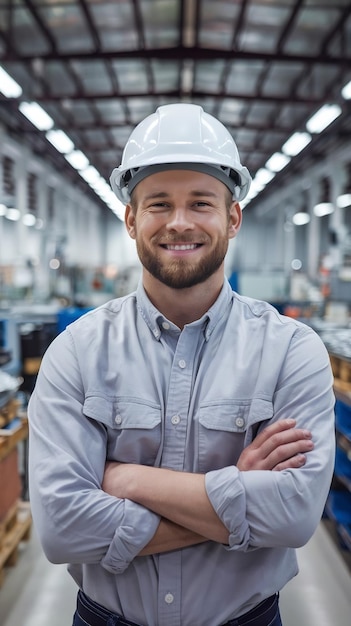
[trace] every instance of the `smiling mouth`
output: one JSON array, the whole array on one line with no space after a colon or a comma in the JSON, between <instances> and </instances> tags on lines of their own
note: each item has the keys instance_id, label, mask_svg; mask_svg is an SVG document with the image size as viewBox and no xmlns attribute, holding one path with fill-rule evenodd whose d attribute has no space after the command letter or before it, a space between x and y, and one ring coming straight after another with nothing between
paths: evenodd
<instances>
[{"instance_id":1,"label":"smiling mouth","mask_svg":"<svg viewBox=\"0 0 351 626\"><path fill-rule=\"evenodd\" d=\"M161 244L164 249L175 251L181 251L194 250L200 247L201 247L202 244L194 243L189 243L185 244Z\"/></svg>"}]
</instances>

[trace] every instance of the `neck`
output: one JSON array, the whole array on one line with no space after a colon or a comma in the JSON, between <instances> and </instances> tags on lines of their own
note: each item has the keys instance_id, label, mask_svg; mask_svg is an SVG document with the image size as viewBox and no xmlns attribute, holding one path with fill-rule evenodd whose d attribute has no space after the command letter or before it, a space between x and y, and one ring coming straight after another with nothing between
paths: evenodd
<instances>
[{"instance_id":1,"label":"neck","mask_svg":"<svg viewBox=\"0 0 351 626\"><path fill-rule=\"evenodd\" d=\"M143 275L143 286L150 300L157 309L169 320L182 329L186 325L201 318L206 313L216 300L223 286L224 276L223 274L214 275L204 282L189 288L181 289L175 289L165 285L144 270Z\"/></svg>"}]
</instances>

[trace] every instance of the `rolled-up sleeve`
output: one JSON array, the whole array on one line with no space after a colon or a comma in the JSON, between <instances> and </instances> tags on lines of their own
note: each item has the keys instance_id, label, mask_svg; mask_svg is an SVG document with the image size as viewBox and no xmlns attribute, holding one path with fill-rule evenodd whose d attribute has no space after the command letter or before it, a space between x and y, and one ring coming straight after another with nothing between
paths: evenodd
<instances>
[{"instance_id":1,"label":"rolled-up sleeve","mask_svg":"<svg viewBox=\"0 0 351 626\"><path fill-rule=\"evenodd\" d=\"M236 467L228 467L220 470L208 472L205 477L205 483L207 494L215 511L229 531L229 546L234 549L241 549L248 545L250 540L250 530L248 520L246 514L246 496L244 487L240 478L240 473Z\"/></svg>"},{"instance_id":2,"label":"rolled-up sleeve","mask_svg":"<svg viewBox=\"0 0 351 626\"><path fill-rule=\"evenodd\" d=\"M106 430L102 424L86 417L83 413L84 394L82 382L71 335L66 330L54 340L44 356L35 389L30 400L28 410L30 433L29 460L30 496L33 519L48 559L56 563L99 563L111 572L121 573L154 535L160 522L158 516L137 504L110 496L100 489L106 461L107 437Z\"/></svg>"},{"instance_id":3,"label":"rolled-up sleeve","mask_svg":"<svg viewBox=\"0 0 351 626\"><path fill-rule=\"evenodd\" d=\"M272 419L265 422L263 427L282 418L295 418L298 428L305 428L311 430L314 449L306 455L306 463L302 468L279 471L253 471L239 472L236 467L225 468L206 474L207 494L216 512L230 532L230 549L242 550L273 547L298 547L305 544L313 534L321 518L330 486L334 466L335 448L333 381L328 354L320 339L311 329L301 326L293 336L281 369L272 400L274 412Z\"/></svg>"}]
</instances>

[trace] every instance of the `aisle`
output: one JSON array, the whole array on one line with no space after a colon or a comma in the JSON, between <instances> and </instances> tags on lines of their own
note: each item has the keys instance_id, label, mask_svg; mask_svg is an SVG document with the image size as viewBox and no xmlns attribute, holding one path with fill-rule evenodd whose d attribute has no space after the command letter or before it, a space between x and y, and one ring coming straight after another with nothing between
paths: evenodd
<instances>
[{"instance_id":1,"label":"aisle","mask_svg":"<svg viewBox=\"0 0 351 626\"><path fill-rule=\"evenodd\" d=\"M350 626L351 604L351 574L322 523L309 544L298 551L299 561L301 570L299 576L289 583L281 595L281 609L284 626ZM0 591L0 626L71 626L75 603L76 589L64 566L52 565L48 563L41 550L34 534L29 544L23 545L17 566L8 570L4 584Z\"/></svg>"},{"instance_id":2,"label":"aisle","mask_svg":"<svg viewBox=\"0 0 351 626\"><path fill-rule=\"evenodd\" d=\"M32 532L31 542L22 544L20 554L16 566L7 569L4 583L0 591L0 626L71 626L75 603L76 593L76 586L67 572L65 565L54 565L48 562L42 551L35 532Z\"/></svg>"},{"instance_id":3,"label":"aisle","mask_svg":"<svg viewBox=\"0 0 351 626\"><path fill-rule=\"evenodd\" d=\"M298 550L298 558L300 570L299 575L288 584L281 594L281 613L284 626L350 626L351 604L351 572L346 565L323 523L321 523L311 541L304 547Z\"/></svg>"}]
</instances>

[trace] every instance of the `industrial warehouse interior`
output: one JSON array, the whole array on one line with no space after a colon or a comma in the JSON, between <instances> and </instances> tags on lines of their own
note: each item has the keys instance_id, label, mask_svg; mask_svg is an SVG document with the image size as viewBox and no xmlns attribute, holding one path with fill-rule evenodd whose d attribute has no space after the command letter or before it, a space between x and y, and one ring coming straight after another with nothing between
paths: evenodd
<instances>
[{"instance_id":1,"label":"industrial warehouse interior","mask_svg":"<svg viewBox=\"0 0 351 626\"><path fill-rule=\"evenodd\" d=\"M279 313L310 326L326 346L334 379L336 452L334 471L326 504L316 531L306 545L296 548L300 572L279 592L282 626L350 626L351 592L351 0L57 0L0 0L0 626L72 626L78 588L64 563L52 564L45 555L32 517L28 472L28 406L45 351L67 326L99 306L137 290L142 272L134 241L128 236L124 222L125 208L110 187L111 171L120 165L125 144L137 125L163 105L182 103L197 104L227 127L251 176L251 188L242 202L243 220L239 236L231 240L225 260L225 273L233 290L242 296L270 303ZM207 595L194 583L193 593Z\"/></svg>"}]
</instances>

